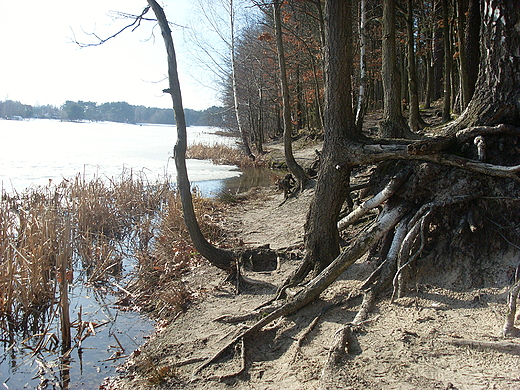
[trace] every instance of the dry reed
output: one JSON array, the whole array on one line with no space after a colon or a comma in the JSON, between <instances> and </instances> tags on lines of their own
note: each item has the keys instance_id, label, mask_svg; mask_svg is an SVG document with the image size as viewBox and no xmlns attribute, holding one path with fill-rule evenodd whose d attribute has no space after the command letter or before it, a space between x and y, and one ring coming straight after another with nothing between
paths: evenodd
<instances>
[{"instance_id":1,"label":"dry reed","mask_svg":"<svg viewBox=\"0 0 520 390\"><path fill-rule=\"evenodd\" d=\"M191 241L183 220L180 197L176 191L170 191L167 196L165 206L157 223L151 245L144 250L140 251L138 273L138 277L129 288L140 298L141 305L158 316L163 318L175 316L179 311L183 310L190 297L191 293L182 281L185 274L191 269L201 264L204 260L197 252ZM208 240L216 242L222 238L224 234L221 228L222 209L218 203L201 197L195 192L193 197L194 207L201 229Z\"/></svg>"},{"instance_id":2,"label":"dry reed","mask_svg":"<svg viewBox=\"0 0 520 390\"><path fill-rule=\"evenodd\" d=\"M12 337L13 332L35 333L47 329L42 320L60 313L64 338L71 338L67 334L68 317L67 290L69 284L83 282L81 275L73 279L74 271L85 273L90 284L105 284L113 278L120 278L124 259L137 259L136 275L125 291L131 291L132 298L142 299L137 304L144 304L157 312L175 313L183 308L190 294L181 281L183 273L200 262L201 258L192 245L184 225L179 197L168 180L152 183L130 171L115 180L96 178L87 182L82 175L58 185L32 188L21 194L2 194L0 201L0 331ZM194 202L204 233L211 239L216 239L221 233L218 227L217 204L194 195Z\"/></svg>"},{"instance_id":3,"label":"dry reed","mask_svg":"<svg viewBox=\"0 0 520 390\"><path fill-rule=\"evenodd\" d=\"M225 145L220 144L210 145L200 143L194 144L188 147L187 154L187 158L206 160L211 160L214 164L221 165L234 165L243 168L259 168L267 166L267 161L263 155L259 155L253 160L246 156L240 149Z\"/></svg>"}]
</instances>

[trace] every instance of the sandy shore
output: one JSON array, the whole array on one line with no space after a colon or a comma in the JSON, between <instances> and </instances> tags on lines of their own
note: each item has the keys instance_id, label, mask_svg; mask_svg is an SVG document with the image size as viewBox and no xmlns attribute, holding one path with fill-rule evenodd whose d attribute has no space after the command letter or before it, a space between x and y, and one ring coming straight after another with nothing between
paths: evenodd
<instances>
[{"instance_id":1,"label":"sandy shore","mask_svg":"<svg viewBox=\"0 0 520 390\"><path fill-rule=\"evenodd\" d=\"M381 297L368 322L356 330L349 341L349 348L335 374L324 382L320 379L327 354L337 330L354 318L361 300L348 298L376 266L368 259L362 258L351 267L312 304L292 316L280 319L269 325L253 339L247 339L195 376L193 374L199 365L223 346L242 328L243 324L226 324L214 320L225 315L242 315L273 297L277 287L298 264L302 256L303 228L308 208L313 196L313 190L309 189L296 198L290 199L281 206L284 196L273 187L258 190L255 196L230 208L227 213L225 225L233 237L250 246L269 245L274 249L292 248L287 254L279 259L279 268L273 271L247 274L252 278L263 281L267 285L252 287L237 296L232 286L224 282L225 275L207 264L193 270L187 281L198 297L188 309L171 323L161 327L151 339L137 350L122 368L119 376L108 380L104 389L317 389L516 389L520 388L518 368L520 361L520 343L506 346L500 336L506 310L507 268L516 261L515 253L506 254L496 261L495 282L478 289L464 289L457 285L457 274L424 275L405 297L391 305L388 295ZM294 152L301 162L313 159L315 144ZM280 146L272 145L273 153L280 153ZM333 308L323 313L322 308L335 303Z\"/></svg>"}]
</instances>

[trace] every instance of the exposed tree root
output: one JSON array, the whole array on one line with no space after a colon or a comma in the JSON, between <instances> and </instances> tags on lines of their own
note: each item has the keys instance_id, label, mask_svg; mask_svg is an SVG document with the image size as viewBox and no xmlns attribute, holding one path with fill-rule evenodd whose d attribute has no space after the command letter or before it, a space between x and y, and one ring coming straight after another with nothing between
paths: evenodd
<instances>
[{"instance_id":1,"label":"exposed tree root","mask_svg":"<svg viewBox=\"0 0 520 390\"><path fill-rule=\"evenodd\" d=\"M242 374L246 369L246 348L244 340L244 338L240 338L238 341L238 346L236 347L240 348L240 363L241 361L240 367L238 370L232 373L216 377L217 378L208 378L211 379L218 379L219 381L223 381L234 378Z\"/></svg>"},{"instance_id":2,"label":"exposed tree root","mask_svg":"<svg viewBox=\"0 0 520 390\"><path fill-rule=\"evenodd\" d=\"M511 288L508 295L508 306L509 310L506 319L503 331L505 336L514 337L520 337L520 329L514 327L514 323L516 316L517 306L517 302L518 296L520 292L520 279L515 282L515 284Z\"/></svg>"},{"instance_id":3,"label":"exposed tree root","mask_svg":"<svg viewBox=\"0 0 520 390\"><path fill-rule=\"evenodd\" d=\"M426 239L425 238L425 230L428 226L430 216L432 212L430 209L426 214L421 217L419 221L415 222L408 232L403 240L399 252L397 265L398 265L397 271L393 278L393 292L391 300L393 302L396 297L402 297L404 293L404 281L402 277L402 273L404 269L417 259L417 258L423 251ZM420 248L411 256L409 257L407 261L405 260L408 256L415 241L420 233L421 239ZM414 222L416 218L414 217L411 222Z\"/></svg>"},{"instance_id":4,"label":"exposed tree root","mask_svg":"<svg viewBox=\"0 0 520 390\"><path fill-rule=\"evenodd\" d=\"M228 324L245 322L253 320L259 317L259 316L268 314L283 306L284 303L282 301L270 300L270 301L254 309L250 312L242 315L232 316L234 315L224 315L216 318L212 321L223 323L228 323Z\"/></svg>"},{"instance_id":5,"label":"exposed tree root","mask_svg":"<svg viewBox=\"0 0 520 390\"><path fill-rule=\"evenodd\" d=\"M499 135L497 134L510 135L516 137L520 137L520 128L507 124L499 124L495 126L477 126L471 127L458 131L456 135L457 143L462 144L478 136Z\"/></svg>"},{"instance_id":6,"label":"exposed tree root","mask_svg":"<svg viewBox=\"0 0 520 390\"><path fill-rule=\"evenodd\" d=\"M490 349L502 352L516 355L520 355L520 343L518 343L507 341L485 341L465 339L446 339L445 342L453 345L473 348L476 349Z\"/></svg>"},{"instance_id":7,"label":"exposed tree root","mask_svg":"<svg viewBox=\"0 0 520 390\"><path fill-rule=\"evenodd\" d=\"M352 324L356 325L361 323L365 321L368 317L368 316L372 309L375 301L376 295L374 289L370 289L363 294L363 300L359 309L352 323Z\"/></svg>"},{"instance_id":8,"label":"exposed tree root","mask_svg":"<svg viewBox=\"0 0 520 390\"><path fill-rule=\"evenodd\" d=\"M414 160L428 162L461 169L494 177L510 178L520 183L520 178L518 174L520 171L520 165L501 165L489 163L485 163L471 159L445 154L431 154L427 151L423 153L416 153L409 149L415 144L409 145L395 145L368 144L360 146L361 151L357 154L358 159L354 161L355 165L363 165L376 163L391 160Z\"/></svg>"},{"instance_id":9,"label":"exposed tree root","mask_svg":"<svg viewBox=\"0 0 520 390\"><path fill-rule=\"evenodd\" d=\"M229 342L197 368L192 375L195 376L203 370L218 359L241 339L249 336L260 330L269 323L281 317L290 315L314 300L347 269L373 246L377 243L386 232L393 228L398 221L407 213L408 207L404 205L399 205L392 207L387 205L379 217L378 221L360 235L353 245L339 255L322 273L312 280L300 291L281 306L260 319L253 325L243 329Z\"/></svg>"},{"instance_id":10,"label":"exposed tree root","mask_svg":"<svg viewBox=\"0 0 520 390\"><path fill-rule=\"evenodd\" d=\"M390 182L376 195L370 199L364 202L345 217L338 222L338 230L343 230L358 220L369 211L381 205L385 201L391 197L408 178L411 174L410 170L405 170L400 172L390 180Z\"/></svg>"},{"instance_id":11,"label":"exposed tree root","mask_svg":"<svg viewBox=\"0 0 520 390\"><path fill-rule=\"evenodd\" d=\"M315 329L320 320L329 310L338 306L338 304L332 304L324 307L320 312L311 322L299 335L296 340L292 354L291 362L295 362L300 355L302 346L307 339L309 334Z\"/></svg>"},{"instance_id":12,"label":"exposed tree root","mask_svg":"<svg viewBox=\"0 0 520 390\"><path fill-rule=\"evenodd\" d=\"M346 353L346 347L352 331L350 326L344 326L335 332L333 343L329 349L327 356L327 359L323 367L319 380L319 389L328 389L332 384L335 373L338 366L341 362Z\"/></svg>"},{"instance_id":13,"label":"exposed tree root","mask_svg":"<svg viewBox=\"0 0 520 390\"><path fill-rule=\"evenodd\" d=\"M327 387L327 377L336 370L337 364L345 354L345 347L353 328L366 321L375 303L377 296L393 282L392 300L404 295L408 269L425 252L434 253L437 259L457 247L463 250L476 246L470 242L477 240L485 217L478 214L488 211L485 199L503 198L520 192L518 186L520 166L520 158L507 160L511 165L501 165L504 161L495 159L489 149L490 144L495 147L503 141L495 139L479 139L474 143L475 137L486 137L504 129L503 125L490 128L473 128L437 142L423 141L410 148L408 159L420 158L430 162L399 164L390 162L374 173L372 186L377 192L374 196L349 213L339 224L339 229L352 225L373 208L384 206L379 216L359 233L354 242L317 276L304 285L284 302L280 300L289 284L284 284L273 301L246 315L237 317L225 316L216 320L229 323L258 319L253 324L238 331L237 335L194 371L194 376L216 361L230 348L241 342L245 351L244 342L274 320L291 314L318 298L320 294L356 261L369 251L378 251L379 258L384 259L377 268L360 286L363 299L354 319L337 332L325 363L320 381L321 387ZM512 287L509 297L509 312L503 332L509 336L520 336L520 330L514 327L516 312L516 301L520 292L520 281ZM460 145L461 141L468 144L478 161L451 155L421 155L433 151L437 152ZM519 344L512 343L506 344L456 340L450 342L457 345L468 345L515 351ZM294 356L298 355L305 339L323 317L323 310L299 336L294 347ZM313 265L305 261L292 276L291 280L305 280ZM435 242L446 242L446 237L451 238L450 244L439 248L439 253L435 254ZM520 137L520 129L508 127L504 131ZM503 188L499 186L497 177L508 178ZM389 149L383 146L380 152L388 157ZM385 185L381 185L388 176L393 178ZM394 145L394 150L406 145ZM464 244L466 237L471 240Z\"/></svg>"}]
</instances>

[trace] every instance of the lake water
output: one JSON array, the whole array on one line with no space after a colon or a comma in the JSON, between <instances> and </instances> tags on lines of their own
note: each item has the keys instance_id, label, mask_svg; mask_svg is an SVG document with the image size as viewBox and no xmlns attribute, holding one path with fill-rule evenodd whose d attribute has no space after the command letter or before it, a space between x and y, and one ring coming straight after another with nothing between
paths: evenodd
<instances>
[{"instance_id":1,"label":"lake water","mask_svg":"<svg viewBox=\"0 0 520 390\"><path fill-rule=\"evenodd\" d=\"M173 149L176 139L176 127L167 125L138 125L107 122L95 123L79 123L40 119L17 121L0 120L0 185L6 192L19 191L34 185L47 185L51 179L56 185L64 178L71 178L78 174L84 174L87 179L97 176L101 177L116 178L126 169L145 174L150 181L169 175L175 181L175 165L173 159ZM190 181L195 184L200 183L207 195L223 186L222 180L239 177L241 173L236 167L224 165L217 166L208 161L188 160L187 164ZM209 144L220 143L235 145L235 138L214 135L216 128L198 126L187 128L188 144L201 143Z\"/></svg>"},{"instance_id":2,"label":"lake water","mask_svg":"<svg viewBox=\"0 0 520 390\"><path fill-rule=\"evenodd\" d=\"M143 173L152 182L169 174L175 181L175 168L172 153L176 138L175 126L121 124L115 123L75 123L50 120L34 120L14 121L0 120L0 187L7 192L21 192L32 186L54 184L81 174L87 178L99 177L118 178L124 169ZM0 384L7 388L58 388L81 389L98 388L103 378L114 374L116 368L123 360L114 358L116 352L124 348L124 355L134 351L154 329L154 324L147 317L135 312L117 310L114 305L119 298L85 284L86 279L81 276L75 279L70 291L71 321L75 320L81 310L83 321L106 324L96 329L96 335L86 338L80 350L74 349L69 361L70 369L66 380L58 367L59 356L54 352L40 352L34 357L29 347L38 341L38 337L26 340L25 344L15 340L2 339L0 345ZM188 173L193 184L197 185L203 194L210 195L228 188L245 189L250 186L265 183L266 175L250 173L248 183L243 183L243 174L234 166L216 166L207 161L187 160ZM220 143L235 145L235 139L212 134L217 129L206 127L189 127L188 132L188 143ZM54 317L55 324L49 327L51 333L60 328Z\"/></svg>"}]
</instances>

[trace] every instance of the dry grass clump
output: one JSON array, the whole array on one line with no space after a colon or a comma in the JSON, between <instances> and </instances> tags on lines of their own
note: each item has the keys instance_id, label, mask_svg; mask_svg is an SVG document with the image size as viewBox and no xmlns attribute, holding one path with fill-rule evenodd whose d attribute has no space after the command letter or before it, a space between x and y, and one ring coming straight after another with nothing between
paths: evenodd
<instances>
[{"instance_id":1,"label":"dry grass clump","mask_svg":"<svg viewBox=\"0 0 520 390\"><path fill-rule=\"evenodd\" d=\"M145 247L150 239L149 234L151 222L157 215L171 186L168 181L152 184L148 183L143 177L127 171L116 181L112 180L108 181L97 178L87 182L79 175L74 182L70 184L70 203L69 208L73 216L76 227L76 248L91 282L103 282L107 278L121 271L123 258L132 256L136 247Z\"/></svg>"},{"instance_id":2,"label":"dry grass clump","mask_svg":"<svg viewBox=\"0 0 520 390\"><path fill-rule=\"evenodd\" d=\"M56 266L60 252L69 244L62 239L66 236L64 218L57 206L60 202L62 196L59 192L49 193L43 188L22 198L9 197L4 195L0 201L0 316L5 320L4 327L10 330L16 330L23 325L26 329L39 319L43 312L51 303L55 296L56 286L55 280Z\"/></svg>"},{"instance_id":3,"label":"dry grass clump","mask_svg":"<svg viewBox=\"0 0 520 390\"><path fill-rule=\"evenodd\" d=\"M194 144L188 147L186 158L206 160L210 160L217 165L234 165L243 168L248 168L253 167L258 168L267 166L267 162L263 155L257 156L255 160L252 160L243 153L240 149L221 144L209 145L201 143Z\"/></svg>"},{"instance_id":4,"label":"dry grass clump","mask_svg":"<svg viewBox=\"0 0 520 390\"><path fill-rule=\"evenodd\" d=\"M133 291L142 306L160 317L170 317L185 309L191 293L183 282L187 273L194 268L199 266L204 260L197 252L191 241L182 216L182 208L179 195L176 191L172 191L167 194L166 202L154 231L152 242L145 250L141 250L139 256L138 278L134 281L129 289ZM201 197L194 192L193 199L195 211L202 231L207 239L211 241L220 240L224 234L220 226L221 218L221 207L215 202Z\"/></svg>"}]
</instances>

